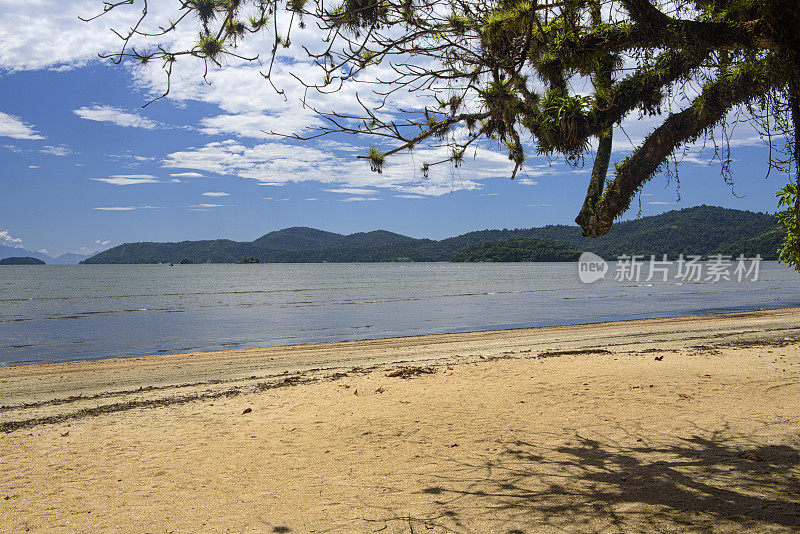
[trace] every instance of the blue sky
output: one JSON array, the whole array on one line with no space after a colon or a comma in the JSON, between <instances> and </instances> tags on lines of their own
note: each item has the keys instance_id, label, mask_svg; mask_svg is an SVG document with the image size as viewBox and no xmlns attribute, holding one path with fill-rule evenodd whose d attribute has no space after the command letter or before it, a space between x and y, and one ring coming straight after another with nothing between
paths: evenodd
<instances>
[{"instance_id":1,"label":"blue sky","mask_svg":"<svg viewBox=\"0 0 800 534\"><path fill-rule=\"evenodd\" d=\"M114 50L118 43L108 27L125 24L136 12L135 8L87 25L76 18L96 11L102 2L91 0L73 2L0 0L0 243L58 255L65 252L89 253L130 241L170 241L223 238L252 240L267 232L290 226L310 226L341 233L385 229L417 237L441 238L483 228L511 228L572 223L584 197L591 161L578 170L533 155L516 181L509 181L510 167L504 153L487 144L468 156L460 169L439 166L426 179L418 169L427 158L435 158L439 149L423 147L412 155L393 156L385 173L375 174L357 158L374 140L340 136L302 142L267 136L263 129L290 133L319 122L299 101L299 88L292 85L289 71L311 72L301 56L290 54L277 66L289 99L284 102L260 76L258 65L230 63L210 74L211 86L203 83L200 65L182 65L170 96L143 109L143 105L164 86L158 67L115 66L99 60L96 52ZM714 150L692 147L680 167L680 203L675 181L659 175L646 186L641 197L643 215L702 204L775 212L774 191L786 183L786 176L775 172L765 181L767 152L761 139L742 125L734 136L733 165L737 198L721 177L719 164L711 162ZM614 160L622 160L640 138L657 124L657 118L624 123L630 140L618 135ZM356 88L347 87L339 94L318 97L314 104L325 110L352 110ZM171 14L177 2L153 1L155 17ZM269 43L255 39L248 46L266 51ZM636 217L639 207L635 204L626 217ZM406 95L397 106L413 101Z\"/></svg>"}]
</instances>

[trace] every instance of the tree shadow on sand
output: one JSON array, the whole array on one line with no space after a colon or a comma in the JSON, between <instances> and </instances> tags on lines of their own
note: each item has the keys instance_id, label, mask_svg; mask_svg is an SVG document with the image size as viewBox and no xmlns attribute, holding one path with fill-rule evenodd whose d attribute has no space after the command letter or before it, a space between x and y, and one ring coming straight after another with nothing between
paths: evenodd
<instances>
[{"instance_id":1,"label":"tree shadow on sand","mask_svg":"<svg viewBox=\"0 0 800 534\"><path fill-rule=\"evenodd\" d=\"M446 472L459 474L459 478L450 476L420 489L421 493L432 498L435 512L416 519L419 524L442 531L475 531L513 533L559 530L571 532L620 532L687 531L698 532L797 531L800 526L800 450L790 445L757 445L743 437L723 438L720 433L707 437L695 436L669 440L669 444L649 445L632 435L626 445L578 436L562 446L548 448L521 440L503 444L499 452L475 462L459 461Z\"/></svg>"}]
</instances>

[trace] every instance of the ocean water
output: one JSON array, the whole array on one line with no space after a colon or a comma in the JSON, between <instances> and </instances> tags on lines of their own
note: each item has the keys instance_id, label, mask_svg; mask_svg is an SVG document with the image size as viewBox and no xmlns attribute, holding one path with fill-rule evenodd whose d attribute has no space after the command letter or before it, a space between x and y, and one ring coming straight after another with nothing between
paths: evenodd
<instances>
[{"instance_id":1,"label":"ocean water","mask_svg":"<svg viewBox=\"0 0 800 534\"><path fill-rule=\"evenodd\" d=\"M640 280L614 280L615 266L613 262L605 279L588 285L580 282L576 263L495 264L402 263L367 264L145 265L0 266L0 365L80 360L374 338L439 333L600 322L605 321L800 306L800 274L774 262L761 262L758 280L681 282L671 270L667 282L646 281L646 269Z\"/></svg>"}]
</instances>

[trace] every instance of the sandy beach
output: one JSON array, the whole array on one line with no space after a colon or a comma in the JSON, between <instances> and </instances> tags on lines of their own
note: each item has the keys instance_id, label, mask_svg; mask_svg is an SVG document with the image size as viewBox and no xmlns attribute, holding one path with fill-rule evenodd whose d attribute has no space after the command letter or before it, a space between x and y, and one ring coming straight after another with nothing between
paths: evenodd
<instances>
[{"instance_id":1,"label":"sandy beach","mask_svg":"<svg viewBox=\"0 0 800 534\"><path fill-rule=\"evenodd\" d=\"M513 330L0 368L0 530L4 532L435 532L517 533L540 532L798 532L800 524L800 308L767 311L521 330Z\"/></svg>"}]
</instances>

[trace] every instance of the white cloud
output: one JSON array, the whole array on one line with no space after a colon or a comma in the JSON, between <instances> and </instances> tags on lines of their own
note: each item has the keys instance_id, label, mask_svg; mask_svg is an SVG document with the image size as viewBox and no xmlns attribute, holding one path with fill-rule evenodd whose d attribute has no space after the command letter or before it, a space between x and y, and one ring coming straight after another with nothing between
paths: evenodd
<instances>
[{"instance_id":1,"label":"white cloud","mask_svg":"<svg viewBox=\"0 0 800 534\"><path fill-rule=\"evenodd\" d=\"M417 199L428 198L426 197L421 195L411 194L403 194L399 195L395 195L395 197L399 198L412 199Z\"/></svg>"},{"instance_id":2,"label":"white cloud","mask_svg":"<svg viewBox=\"0 0 800 534\"><path fill-rule=\"evenodd\" d=\"M141 7L133 6L116 9L99 19L89 23L81 21L78 17L90 17L102 11L102 3L95 0L36 0L24 1L4 0L1 4L3 23L0 27L0 68L10 71L33 70L48 68L62 69L78 67L97 59L98 52L115 52L120 50L122 41L108 29L112 27L123 30L132 26L141 14ZM170 2L151 2L149 7L152 15L163 20L175 11ZM141 28L147 32L155 28Z\"/></svg>"},{"instance_id":3,"label":"white cloud","mask_svg":"<svg viewBox=\"0 0 800 534\"><path fill-rule=\"evenodd\" d=\"M129 206L107 207L97 207L93 208L94 210L107 211L131 211L141 209L156 209L156 206L143 205L145 206Z\"/></svg>"},{"instance_id":4,"label":"white cloud","mask_svg":"<svg viewBox=\"0 0 800 534\"><path fill-rule=\"evenodd\" d=\"M524 185L537 185L540 183L536 181L528 178L521 178L514 181Z\"/></svg>"},{"instance_id":5,"label":"white cloud","mask_svg":"<svg viewBox=\"0 0 800 534\"><path fill-rule=\"evenodd\" d=\"M204 177L204 175L196 172L183 172L179 173L174 173L170 174L171 177L175 177L182 178L180 177L189 178L199 178Z\"/></svg>"},{"instance_id":6,"label":"white cloud","mask_svg":"<svg viewBox=\"0 0 800 534\"><path fill-rule=\"evenodd\" d=\"M372 197L349 197L341 200L341 201L346 202L372 201L376 201L380 200L380 198Z\"/></svg>"},{"instance_id":7,"label":"white cloud","mask_svg":"<svg viewBox=\"0 0 800 534\"><path fill-rule=\"evenodd\" d=\"M345 82L338 90L321 93L308 89L299 80L309 84L321 83L324 72L310 60L303 47L324 51L327 45L320 37L319 30L310 26L304 30L294 27L292 36L293 46L280 52L279 58L270 67L272 83L286 94L278 94L263 76L264 65L260 62L250 62L228 57L223 67L206 70L203 62L195 58L183 57L174 66L167 99L182 105L194 100L217 106L222 111L199 120L199 130L210 135L228 135L244 138L266 139L272 131L282 134L303 133L309 128L322 125L324 121L316 110L325 113L333 111L346 114L357 114L363 112L355 94L368 106L377 106L381 99L372 93L362 82L370 83L393 74L389 68L378 67L368 75L360 75L358 81ZM152 97L160 96L166 90L166 77L157 64L132 67L134 84ZM253 57L271 49L273 37L265 35L250 35L236 52L242 56ZM424 103L418 95L410 95L405 91L398 91L381 111L378 117L389 118L392 112ZM178 31L167 37L171 48L192 47L196 39L196 24L183 24ZM349 145L336 146L334 141L323 149L351 151L360 150Z\"/></svg>"},{"instance_id":8,"label":"white cloud","mask_svg":"<svg viewBox=\"0 0 800 534\"><path fill-rule=\"evenodd\" d=\"M318 142L319 147L324 149L331 150L335 150L347 152L359 152L365 150L361 147L341 142L328 139L324 139Z\"/></svg>"},{"instance_id":9,"label":"white cloud","mask_svg":"<svg viewBox=\"0 0 800 534\"><path fill-rule=\"evenodd\" d=\"M210 143L201 148L172 153L167 156L163 163L164 167L177 167L221 174L236 175L261 182L274 183L285 183L291 181L317 180L327 182L334 182L336 173L331 172L335 160L331 154L313 148L307 145L296 146L279 143L266 143L249 147L232 140Z\"/></svg>"},{"instance_id":10,"label":"white cloud","mask_svg":"<svg viewBox=\"0 0 800 534\"><path fill-rule=\"evenodd\" d=\"M123 127L129 127L149 129L157 129L161 124L136 114L125 111L123 109L107 105L95 105L90 107L83 107L73 110L74 114L83 119L99 122L105 122L117 125Z\"/></svg>"},{"instance_id":11,"label":"white cloud","mask_svg":"<svg viewBox=\"0 0 800 534\"><path fill-rule=\"evenodd\" d=\"M7 230L0 230L0 244L9 245L17 247L21 246L22 239L11 236Z\"/></svg>"},{"instance_id":12,"label":"white cloud","mask_svg":"<svg viewBox=\"0 0 800 534\"><path fill-rule=\"evenodd\" d=\"M398 191L411 194L415 194L427 196L440 196L463 190L476 190L482 187L480 183L469 180L454 181L448 182L424 182L418 185L400 186L394 188Z\"/></svg>"},{"instance_id":13,"label":"white cloud","mask_svg":"<svg viewBox=\"0 0 800 534\"><path fill-rule=\"evenodd\" d=\"M651 205L669 205L673 204L672 202L656 201L651 201L647 203Z\"/></svg>"},{"instance_id":14,"label":"white cloud","mask_svg":"<svg viewBox=\"0 0 800 534\"><path fill-rule=\"evenodd\" d=\"M45 145L40 151L41 153L60 157L68 156L73 154L72 150L64 145L53 146L51 145Z\"/></svg>"},{"instance_id":15,"label":"white cloud","mask_svg":"<svg viewBox=\"0 0 800 534\"><path fill-rule=\"evenodd\" d=\"M371 195L376 193L375 189L355 188L338 188L334 189L323 189L327 192L354 195Z\"/></svg>"},{"instance_id":16,"label":"white cloud","mask_svg":"<svg viewBox=\"0 0 800 534\"><path fill-rule=\"evenodd\" d=\"M44 254L48 254L48 250L46 249L39 249L41 250L37 250L37 252Z\"/></svg>"},{"instance_id":17,"label":"white cloud","mask_svg":"<svg viewBox=\"0 0 800 534\"><path fill-rule=\"evenodd\" d=\"M151 175L113 175L107 178L92 178L92 180L103 182L114 185L124 186L125 185L133 185L157 183L161 182L155 176Z\"/></svg>"},{"instance_id":18,"label":"white cloud","mask_svg":"<svg viewBox=\"0 0 800 534\"><path fill-rule=\"evenodd\" d=\"M156 159L152 157L137 155L128 153L124 153L122 154L108 154L109 157L117 159L128 159L133 160L137 162L141 162L150 161Z\"/></svg>"},{"instance_id":19,"label":"white cloud","mask_svg":"<svg viewBox=\"0 0 800 534\"><path fill-rule=\"evenodd\" d=\"M304 87L291 75L290 71L309 81L320 78L321 70L305 62L294 61L290 51L284 51L282 59L273 64L272 77L276 85L287 90L287 99L276 93L261 74L262 64L247 63L231 59L225 67L210 70L204 78L205 67L202 62L184 57L175 68L168 98L176 102L200 101L218 106L224 113L206 117L200 121L199 130L210 135L234 135L238 137L265 138L270 131L288 134L301 132L308 127L322 124L321 118L309 107L304 107L299 97L304 94ZM344 112L357 112L358 105L355 99L355 84L349 84L336 94L330 95L312 94L311 98L316 109L331 110L335 107ZM133 70L136 84L153 96L162 94L166 86L164 73L156 67L146 67ZM261 36L252 36L239 53L256 55L270 48L269 40ZM196 36L189 32L185 37L190 40L182 44L191 46Z\"/></svg>"},{"instance_id":20,"label":"white cloud","mask_svg":"<svg viewBox=\"0 0 800 534\"><path fill-rule=\"evenodd\" d=\"M28 165L28 168L33 169L37 169L41 167L38 165Z\"/></svg>"},{"instance_id":21,"label":"white cloud","mask_svg":"<svg viewBox=\"0 0 800 534\"><path fill-rule=\"evenodd\" d=\"M192 205L189 207L194 208L212 208L221 207L224 205L218 204L205 203L201 203L199 204Z\"/></svg>"},{"instance_id":22,"label":"white cloud","mask_svg":"<svg viewBox=\"0 0 800 534\"><path fill-rule=\"evenodd\" d=\"M200 131L210 135L232 134L241 137L260 138L264 139L271 137L271 132L288 133L299 132L308 127L321 125L321 121L309 109L299 113L297 109L292 108L284 112L279 112L274 115L268 115L263 112L256 112L220 115L202 119Z\"/></svg>"},{"instance_id":23,"label":"white cloud","mask_svg":"<svg viewBox=\"0 0 800 534\"><path fill-rule=\"evenodd\" d=\"M97 240L96 239L95 244L102 246L105 246L109 244L110 242L110 240Z\"/></svg>"},{"instance_id":24,"label":"white cloud","mask_svg":"<svg viewBox=\"0 0 800 534\"><path fill-rule=\"evenodd\" d=\"M223 197L230 196L230 194L225 192L206 192L202 193L202 196L215 197Z\"/></svg>"},{"instance_id":25,"label":"white cloud","mask_svg":"<svg viewBox=\"0 0 800 534\"><path fill-rule=\"evenodd\" d=\"M350 156L340 156L311 142L296 145L273 141L249 146L233 139L168 154L162 162L163 167L191 169L203 172L236 176L257 181L260 185L281 185L291 182L316 182L335 186L327 190L352 195L370 195L376 192L373 188L391 189L399 193L432 196L438 196L461 190L473 190L482 188L480 180L510 176L511 164L504 154L477 147L458 169L445 165L432 166L426 179L419 168L424 161L440 161L447 158L447 148L419 149L412 155L398 155L390 158L381 174L371 172L366 162Z\"/></svg>"},{"instance_id":26,"label":"white cloud","mask_svg":"<svg viewBox=\"0 0 800 534\"><path fill-rule=\"evenodd\" d=\"M0 112L0 136L16 139L29 140L34 140L45 139L45 137L35 130L34 127L24 122L15 116ZM12 145L6 145L10 150Z\"/></svg>"}]
</instances>

